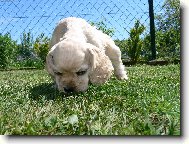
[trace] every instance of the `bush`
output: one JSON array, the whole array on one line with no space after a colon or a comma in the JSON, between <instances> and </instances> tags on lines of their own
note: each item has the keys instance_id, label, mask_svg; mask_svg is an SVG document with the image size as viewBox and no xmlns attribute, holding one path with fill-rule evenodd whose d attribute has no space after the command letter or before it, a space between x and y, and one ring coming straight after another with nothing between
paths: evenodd
<instances>
[{"instance_id":1,"label":"bush","mask_svg":"<svg viewBox=\"0 0 189 144\"><path fill-rule=\"evenodd\" d=\"M22 32L24 33L20 36L21 44L19 44L19 51L18 58L21 60L30 59L28 58L33 58L35 57L33 51L33 37L31 33L32 32Z\"/></svg>"},{"instance_id":2,"label":"bush","mask_svg":"<svg viewBox=\"0 0 189 144\"><path fill-rule=\"evenodd\" d=\"M14 62L15 60L18 46L17 45L15 40L14 42L11 38L10 34L6 34L4 35L0 34L0 68L4 69L7 68L7 67L9 64Z\"/></svg>"},{"instance_id":3,"label":"bush","mask_svg":"<svg viewBox=\"0 0 189 144\"><path fill-rule=\"evenodd\" d=\"M26 59L24 60L15 62L12 66L13 67L17 69L23 68L27 68L25 69L30 68L35 68L40 69L44 68L44 64L42 60L38 59Z\"/></svg>"},{"instance_id":4,"label":"bush","mask_svg":"<svg viewBox=\"0 0 189 144\"><path fill-rule=\"evenodd\" d=\"M44 62L46 61L46 56L48 52L49 48L49 40L51 40L47 37L43 35L45 34L43 33L37 37L34 43L34 50L38 57Z\"/></svg>"},{"instance_id":5,"label":"bush","mask_svg":"<svg viewBox=\"0 0 189 144\"><path fill-rule=\"evenodd\" d=\"M133 27L130 31L130 38L129 38L127 43L128 45L127 49L128 53L129 58L130 56L131 62L136 63L138 60L142 50L142 40L140 39L140 35L144 32L145 28L143 25L142 26L138 20L135 23L134 29Z\"/></svg>"},{"instance_id":6,"label":"bush","mask_svg":"<svg viewBox=\"0 0 189 144\"><path fill-rule=\"evenodd\" d=\"M151 49L151 45L150 38L151 40L150 35L151 34L146 34L143 40L142 48L142 52L141 56L143 60L148 61L152 59Z\"/></svg>"},{"instance_id":7,"label":"bush","mask_svg":"<svg viewBox=\"0 0 189 144\"><path fill-rule=\"evenodd\" d=\"M156 48L158 53L157 56L159 58L165 58L167 57L170 61L174 61L176 59L180 59L180 43L177 42L179 41L175 39L177 39L177 35L176 31L172 29L173 30L169 30L165 32L159 31L157 32L156 37Z\"/></svg>"},{"instance_id":8,"label":"bush","mask_svg":"<svg viewBox=\"0 0 189 144\"><path fill-rule=\"evenodd\" d=\"M128 40L121 40L117 39L114 41L115 43L120 49L122 53L122 55L127 55L127 49L126 49L128 44Z\"/></svg>"}]
</instances>

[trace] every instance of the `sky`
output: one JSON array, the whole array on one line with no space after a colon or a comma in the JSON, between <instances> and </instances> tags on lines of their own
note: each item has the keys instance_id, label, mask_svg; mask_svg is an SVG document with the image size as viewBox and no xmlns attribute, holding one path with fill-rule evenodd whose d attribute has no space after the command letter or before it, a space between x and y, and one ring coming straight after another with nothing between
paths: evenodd
<instances>
[{"instance_id":1,"label":"sky","mask_svg":"<svg viewBox=\"0 0 189 144\"><path fill-rule=\"evenodd\" d=\"M61 19L72 16L77 17L83 18L89 22L97 22L104 21L108 28L113 28L114 32L113 39L125 39L129 37L129 30L133 27L136 20L139 19L141 23L146 26L146 32L149 32L148 0L0 0L0 33L4 34L10 32L12 38L19 41L20 35L24 32L31 32L35 38L42 33L45 33L45 35L50 37L57 22ZM162 13L160 8L163 3L163 0L154 0L154 9L155 13Z\"/></svg>"}]
</instances>

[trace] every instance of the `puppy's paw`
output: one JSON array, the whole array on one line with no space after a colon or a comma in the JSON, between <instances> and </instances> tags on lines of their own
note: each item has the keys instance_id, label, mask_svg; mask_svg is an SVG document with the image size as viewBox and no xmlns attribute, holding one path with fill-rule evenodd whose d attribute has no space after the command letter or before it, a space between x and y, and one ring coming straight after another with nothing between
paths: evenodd
<instances>
[{"instance_id":1,"label":"puppy's paw","mask_svg":"<svg viewBox=\"0 0 189 144\"><path fill-rule=\"evenodd\" d=\"M123 75L116 75L117 79L122 80L128 80L128 76L125 74L121 74Z\"/></svg>"},{"instance_id":2,"label":"puppy's paw","mask_svg":"<svg viewBox=\"0 0 189 144\"><path fill-rule=\"evenodd\" d=\"M120 72L115 72L115 77L116 75L117 79L122 80L127 80L128 78L127 73L126 75L126 71L118 71Z\"/></svg>"}]
</instances>

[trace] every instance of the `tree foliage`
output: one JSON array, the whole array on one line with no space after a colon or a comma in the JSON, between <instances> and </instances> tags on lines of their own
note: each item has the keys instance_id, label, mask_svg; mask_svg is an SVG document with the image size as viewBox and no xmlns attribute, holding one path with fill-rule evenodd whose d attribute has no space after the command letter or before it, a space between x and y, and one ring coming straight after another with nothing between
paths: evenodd
<instances>
[{"instance_id":1,"label":"tree foliage","mask_svg":"<svg viewBox=\"0 0 189 144\"><path fill-rule=\"evenodd\" d=\"M180 1L178 0L165 0L165 1L162 7L162 11L161 13L156 15L155 18L156 16L157 30L157 31L161 31L165 32L170 30L173 29L178 32L180 32Z\"/></svg>"},{"instance_id":2,"label":"tree foliage","mask_svg":"<svg viewBox=\"0 0 189 144\"><path fill-rule=\"evenodd\" d=\"M163 3L162 9L163 13L158 15L156 15L157 30L156 35L156 45L158 53L158 57L162 57L172 59L180 59L180 4L179 0L165 0L164 5Z\"/></svg>"}]
</instances>

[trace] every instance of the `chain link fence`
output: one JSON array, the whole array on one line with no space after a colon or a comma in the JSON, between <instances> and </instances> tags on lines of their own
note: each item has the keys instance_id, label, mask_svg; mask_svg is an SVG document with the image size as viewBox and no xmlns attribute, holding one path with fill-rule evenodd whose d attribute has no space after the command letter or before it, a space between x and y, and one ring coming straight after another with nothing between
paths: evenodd
<instances>
[{"instance_id":1,"label":"chain link fence","mask_svg":"<svg viewBox=\"0 0 189 144\"><path fill-rule=\"evenodd\" d=\"M51 35L56 24L60 19L72 16L75 17L80 17L85 19L89 22L93 22L96 23L102 21L105 23L108 28L113 28L114 32L113 39L124 39L128 38L128 34L131 28L133 27L136 20L139 20L142 25L143 23L146 27L146 33L149 33L149 21L148 0L82 0L84 1L78 0L33 0L29 1L21 0L0 0L0 33L4 34L9 32L14 40L19 40L20 35L24 32L28 32L29 31L33 34L34 38L43 33L48 36ZM155 13L161 12L161 7L163 3L161 0L154 0L154 9Z\"/></svg>"},{"instance_id":2,"label":"chain link fence","mask_svg":"<svg viewBox=\"0 0 189 144\"><path fill-rule=\"evenodd\" d=\"M28 1L24 0L0 0L0 63L0 67L5 67L1 62L8 63L12 63L19 62L26 59L30 59L23 65L28 66L32 66L32 63L37 63L29 60L39 58L44 62L40 65L44 65L45 58L48 51L48 42L57 23L60 20L67 17L79 17L84 19L90 23L97 24L101 23L107 29L113 29L112 38L120 48L124 57L130 58L127 53L129 47L128 40L131 36L130 34L131 30L135 25L137 21L146 28L144 30L140 35L143 44L144 50L139 53L145 61L151 60L150 44L153 41L149 39L150 31L149 0L74 0L32 0ZM168 30L168 32L161 34L163 30L159 29L157 30L161 33L157 33L156 34L158 38L158 44L156 41L157 50L162 54L158 57L165 57L169 56L179 58L180 49L178 41L180 32L178 30L176 35L174 30ZM174 0L153 0L153 10L155 17L161 17L161 21L165 17L167 12L172 15L168 10L172 10L172 4L169 4L167 9L163 9L164 2L172 2L174 5ZM161 25L163 29L167 24L169 29L175 26L171 23L175 21L173 16L173 20L169 22L163 20ZM2 43L7 44L6 40L10 42L8 45L9 49L4 47ZM169 40L167 43L166 39L171 37L172 38L177 37L177 39ZM158 23L155 22L155 28L161 28ZM14 51L11 47L18 47L17 52ZM5 37L1 37L8 33L11 38ZM139 39L137 43L141 43ZM177 42L175 49L175 42ZM178 23L176 26L180 26ZM175 15L177 20L177 15ZM152 48L156 46L152 46Z\"/></svg>"}]
</instances>

